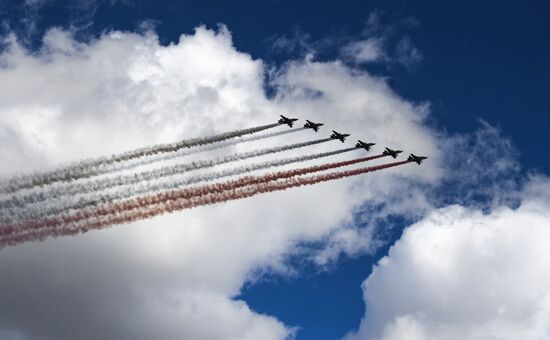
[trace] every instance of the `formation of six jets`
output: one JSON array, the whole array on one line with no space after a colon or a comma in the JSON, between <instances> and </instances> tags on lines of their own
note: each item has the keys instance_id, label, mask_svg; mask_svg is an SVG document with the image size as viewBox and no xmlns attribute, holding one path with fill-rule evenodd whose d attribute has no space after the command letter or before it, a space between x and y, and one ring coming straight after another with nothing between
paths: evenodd
<instances>
[{"instance_id":1,"label":"formation of six jets","mask_svg":"<svg viewBox=\"0 0 550 340\"><path fill-rule=\"evenodd\" d=\"M293 127L295 122L299 119L295 118L289 118L280 114L279 124L285 124L290 126L288 127ZM332 135L331 133L330 138L334 139L339 140L344 144L346 138L350 136L350 134L339 133L339 132L332 130ZM317 123L307 120L303 127L308 129L312 129L316 132L318 132L320 127L324 125L323 123ZM410 162L415 162L420 165L428 157L424 156L418 156L411 153L406 160ZM396 159L399 154L403 152L402 150L394 150L387 147L383 150L383 155L390 156ZM362 148L369 151L371 147L375 145L375 143L368 143L358 140L355 146L357 148Z\"/></svg>"},{"instance_id":2,"label":"formation of six jets","mask_svg":"<svg viewBox=\"0 0 550 340\"><path fill-rule=\"evenodd\" d=\"M411 154L406 160L347 169L340 169L356 164L360 164L388 156L395 158L403 151L388 148L376 155L307 166L298 165L310 160L319 159L359 149L369 150L376 144L358 140L355 146L331 151L266 160L254 163L243 161L265 155L281 153L334 140L344 142L351 135L333 131L329 138L313 139L304 142L265 148L257 148L250 151L218 156L207 155L207 151L235 144L260 140L307 129L318 131L324 124L307 120L302 128L271 132L259 133L282 125L293 127L298 119L281 116L277 122L164 144L151 145L109 156L82 160L42 172L23 174L0 180L0 248L53 237L68 236L145 219L176 211L248 198L252 196L322 183L396 167L412 162L420 164L426 157ZM205 153L202 159L168 165L161 162L187 155ZM266 170L290 164L297 164L293 168L259 174L251 174L259 170ZM236 162L236 166L218 170L215 166ZM151 169L143 169L142 165L159 165Z\"/></svg>"}]
</instances>

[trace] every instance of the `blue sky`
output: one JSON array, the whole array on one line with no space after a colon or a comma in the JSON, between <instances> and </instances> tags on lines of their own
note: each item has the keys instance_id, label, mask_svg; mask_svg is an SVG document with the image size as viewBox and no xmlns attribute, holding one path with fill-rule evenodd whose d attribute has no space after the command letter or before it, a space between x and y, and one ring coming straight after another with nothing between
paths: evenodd
<instances>
[{"instance_id":1,"label":"blue sky","mask_svg":"<svg viewBox=\"0 0 550 340\"><path fill-rule=\"evenodd\" d=\"M3 34L16 33L30 50L39 50L44 33L53 27L75 30L75 39L86 42L98 37L104 32L115 30L143 32L144 27L153 28L163 45L178 41L180 34L191 34L198 25L214 28L223 23L229 29L236 49L264 62L269 67L280 67L290 60L300 60L312 52L316 61L325 62L340 59L356 68L384 78L389 86L402 98L415 104L430 103L430 116L427 126L449 135L472 133L487 124L498 127L498 137L508 139L514 145L501 154L519 164L520 172L502 176L514 182L529 173L549 174L550 170L547 148L550 144L550 106L546 81L550 78L550 45L546 42L550 32L547 16L550 5L543 1L453 1L449 2L407 1L361 1L344 0L336 2L302 1L164 1L158 2L134 1L89 1L77 6L68 1L46 0L23 6L17 1L0 0L0 15ZM332 339L341 337L358 326L366 311L361 284L371 273L373 267L401 237L403 229L420 218L396 215L389 217L377 227L385 232L378 236L382 243L376 250L343 256L329 266L320 267L301 260L303 253L289 259L298 272L292 275L270 274L246 284L237 297L245 301L253 311L273 316L287 325L300 328L297 339ZM387 61L358 63L342 57L342 48L352 42L375 37L382 38ZM489 179L469 183L478 189L445 182L433 196L434 201L475 205L475 200L464 202L459 190L474 190L504 185L495 168L495 177L479 177ZM406 43L408 47L401 56L399 46ZM483 140L471 142L483 150ZM302 242L305 248L314 247L315 243ZM499 155L488 153L487 157L494 161ZM266 91L274 91L266 81ZM481 197L484 203L491 199Z\"/></svg>"},{"instance_id":2,"label":"blue sky","mask_svg":"<svg viewBox=\"0 0 550 340\"><path fill-rule=\"evenodd\" d=\"M548 121L549 104L545 99L544 82L550 72L547 60L549 46L544 42L549 30L545 17L549 5L543 1L529 1L525 4L514 1L454 1L450 3L395 1L372 1L361 3L349 0L336 3L309 1L297 3L273 0L256 2L236 1L229 5L219 1L162 1L160 5L137 1L88 1L86 5L75 6L66 1L37 1L40 7L36 12L36 31L32 33L32 40L39 43L43 31L54 26L68 27L73 25L86 27L81 31L83 37L95 36L106 30L134 30L147 19L152 22L163 43L175 42L182 33L190 33L197 25L204 24L211 28L223 22L234 33L233 38L237 48L267 62L280 63L297 56L272 50L273 40L282 36L293 36L297 31L307 36L312 43L327 39L335 39L329 46L320 49L319 59L332 60L343 39L360 36L371 13L379 11L383 26L397 25L394 39L409 36L423 55L422 62L411 71L401 67L371 67L390 79L389 83L401 96L416 101L430 101L438 124L450 131L469 131L475 128L479 118L500 126L511 136L521 152L522 162L527 168L539 168L547 173L548 167L539 156L548 141L545 131ZM4 22L9 22L10 29L25 30L29 25L17 20L33 11L17 5L18 1L4 1L1 8ZM249 7L254 9L253 14L242 15Z\"/></svg>"}]
</instances>

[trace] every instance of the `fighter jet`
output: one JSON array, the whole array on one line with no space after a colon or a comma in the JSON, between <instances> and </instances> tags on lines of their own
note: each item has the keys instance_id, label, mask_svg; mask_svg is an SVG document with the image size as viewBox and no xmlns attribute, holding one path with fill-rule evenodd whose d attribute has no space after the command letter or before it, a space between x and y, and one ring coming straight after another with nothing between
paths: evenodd
<instances>
[{"instance_id":1,"label":"fighter jet","mask_svg":"<svg viewBox=\"0 0 550 340\"><path fill-rule=\"evenodd\" d=\"M394 159L397 158L398 154L404 152L400 150L393 150L389 148L386 147L384 151L383 150L383 155L390 156L394 158Z\"/></svg>"},{"instance_id":2,"label":"fighter jet","mask_svg":"<svg viewBox=\"0 0 550 340\"><path fill-rule=\"evenodd\" d=\"M367 151L369 151L371 147L375 145L375 143L366 143L360 140L359 139L355 146L357 148L363 148Z\"/></svg>"},{"instance_id":3,"label":"fighter jet","mask_svg":"<svg viewBox=\"0 0 550 340\"><path fill-rule=\"evenodd\" d=\"M419 164L420 165L424 159L426 159L429 157L421 156L417 156L411 153L408 158L407 160L410 162L415 162Z\"/></svg>"},{"instance_id":4,"label":"fighter jet","mask_svg":"<svg viewBox=\"0 0 550 340\"><path fill-rule=\"evenodd\" d=\"M337 139L340 140L343 144L344 142L346 137L350 136L350 134L345 134L339 133L333 130L331 136L329 137L333 139Z\"/></svg>"},{"instance_id":5,"label":"fighter jet","mask_svg":"<svg viewBox=\"0 0 550 340\"><path fill-rule=\"evenodd\" d=\"M288 127L293 127L294 122L298 120L297 118L289 118L282 115L279 116L281 117L278 122L280 124L286 124L290 126Z\"/></svg>"},{"instance_id":6,"label":"fighter jet","mask_svg":"<svg viewBox=\"0 0 550 340\"><path fill-rule=\"evenodd\" d=\"M309 120L306 120L306 124L304 124L304 128L310 128L317 132L319 131L319 127L325 125L322 123L315 123Z\"/></svg>"}]
</instances>

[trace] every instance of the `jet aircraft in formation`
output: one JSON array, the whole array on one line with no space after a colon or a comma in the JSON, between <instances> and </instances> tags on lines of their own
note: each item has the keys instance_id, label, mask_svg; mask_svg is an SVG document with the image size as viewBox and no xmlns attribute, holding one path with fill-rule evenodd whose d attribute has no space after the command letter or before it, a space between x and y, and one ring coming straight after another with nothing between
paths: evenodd
<instances>
[{"instance_id":1,"label":"jet aircraft in formation","mask_svg":"<svg viewBox=\"0 0 550 340\"><path fill-rule=\"evenodd\" d=\"M308 129L312 129L316 132L318 132L320 127L324 125L323 123L316 123L306 119L306 123L304 124L304 128ZM350 134L345 134L337 132L332 129L332 133L329 138L340 140L343 144L346 138L350 136ZM298 120L297 118L290 118L280 115L281 118L278 121L279 124L285 124L290 125L288 126L293 128L294 122ZM413 154L410 154L406 161L422 164L422 161L429 157L423 156L417 156ZM384 151L383 150L383 155L390 156L394 158L397 158L399 154L404 151L398 150L394 150L386 147ZM368 143L358 140L355 146L357 148L362 148L368 151L376 144L374 143Z\"/></svg>"},{"instance_id":2,"label":"jet aircraft in formation","mask_svg":"<svg viewBox=\"0 0 550 340\"><path fill-rule=\"evenodd\" d=\"M310 128L317 132L319 131L319 127L325 125L322 123L315 123L309 120L306 120L306 124L304 124L304 128Z\"/></svg>"},{"instance_id":3,"label":"jet aircraft in formation","mask_svg":"<svg viewBox=\"0 0 550 340\"><path fill-rule=\"evenodd\" d=\"M404 152L400 150L393 150L389 148L386 147L384 151L383 150L383 155L390 156L394 158L394 159L397 158L398 154Z\"/></svg>"},{"instance_id":4,"label":"jet aircraft in formation","mask_svg":"<svg viewBox=\"0 0 550 340\"><path fill-rule=\"evenodd\" d=\"M279 116L281 117L278 122L280 124L286 124L290 126L288 127L293 127L294 122L298 120L297 118L289 118L282 115Z\"/></svg>"},{"instance_id":5,"label":"jet aircraft in formation","mask_svg":"<svg viewBox=\"0 0 550 340\"><path fill-rule=\"evenodd\" d=\"M345 142L345 138L351 135L349 134L345 134L339 133L333 130L331 135L330 138L339 140L343 143Z\"/></svg>"},{"instance_id":6,"label":"jet aircraft in formation","mask_svg":"<svg viewBox=\"0 0 550 340\"><path fill-rule=\"evenodd\" d=\"M371 147L375 145L375 143L366 143L360 140L359 139L355 146L357 148L363 148L367 151L369 151Z\"/></svg>"},{"instance_id":7,"label":"jet aircraft in formation","mask_svg":"<svg viewBox=\"0 0 550 340\"><path fill-rule=\"evenodd\" d=\"M424 159L426 159L429 157L421 156L417 156L411 153L408 158L407 160L410 162L415 162L419 164L420 165Z\"/></svg>"}]
</instances>

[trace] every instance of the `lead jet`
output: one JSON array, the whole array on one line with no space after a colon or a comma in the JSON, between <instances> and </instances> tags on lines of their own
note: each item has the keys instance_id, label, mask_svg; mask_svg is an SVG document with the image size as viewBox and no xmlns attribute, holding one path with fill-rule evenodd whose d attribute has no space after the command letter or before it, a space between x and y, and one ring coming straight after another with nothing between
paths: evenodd
<instances>
[{"instance_id":1,"label":"lead jet","mask_svg":"<svg viewBox=\"0 0 550 340\"><path fill-rule=\"evenodd\" d=\"M417 156L413 154L410 154L407 160L410 162L415 162L419 164L420 165L424 159L426 159L429 157L421 156Z\"/></svg>"},{"instance_id":2,"label":"lead jet","mask_svg":"<svg viewBox=\"0 0 550 340\"><path fill-rule=\"evenodd\" d=\"M286 124L290 126L288 127L293 127L294 122L298 120L297 118L289 118L282 115L279 116L281 117L278 122L280 124Z\"/></svg>"},{"instance_id":3,"label":"lead jet","mask_svg":"<svg viewBox=\"0 0 550 340\"><path fill-rule=\"evenodd\" d=\"M359 139L355 146L357 148L363 148L367 151L369 151L371 147L375 145L375 143L366 143L360 140Z\"/></svg>"},{"instance_id":4,"label":"lead jet","mask_svg":"<svg viewBox=\"0 0 550 340\"><path fill-rule=\"evenodd\" d=\"M400 150L393 150L389 148L386 147L384 151L383 150L383 155L390 156L394 158L394 159L397 158L398 154L404 152Z\"/></svg>"},{"instance_id":5,"label":"lead jet","mask_svg":"<svg viewBox=\"0 0 550 340\"><path fill-rule=\"evenodd\" d=\"M309 120L306 120L306 124L304 124L304 128L310 128L317 132L319 131L319 127L325 125L322 123L315 123Z\"/></svg>"},{"instance_id":6,"label":"lead jet","mask_svg":"<svg viewBox=\"0 0 550 340\"><path fill-rule=\"evenodd\" d=\"M345 134L339 133L333 130L331 135L330 138L340 140L343 144L344 142L346 137L350 136L350 134Z\"/></svg>"}]
</instances>

